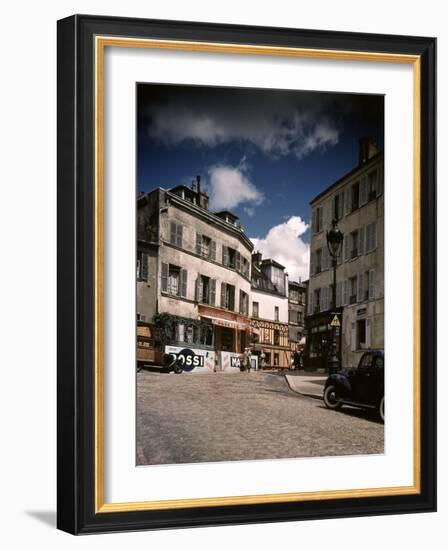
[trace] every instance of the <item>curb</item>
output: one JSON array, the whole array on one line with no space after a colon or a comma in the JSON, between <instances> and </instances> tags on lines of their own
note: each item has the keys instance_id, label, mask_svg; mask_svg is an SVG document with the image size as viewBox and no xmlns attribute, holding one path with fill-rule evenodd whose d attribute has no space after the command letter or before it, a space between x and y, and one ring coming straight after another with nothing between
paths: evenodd
<instances>
[{"instance_id":1,"label":"curb","mask_svg":"<svg viewBox=\"0 0 448 550\"><path fill-rule=\"evenodd\" d=\"M297 394L315 399L319 400L323 400L323 395L312 393L302 392L292 387L285 373L284 377L287 384L290 390Z\"/></svg>"}]
</instances>

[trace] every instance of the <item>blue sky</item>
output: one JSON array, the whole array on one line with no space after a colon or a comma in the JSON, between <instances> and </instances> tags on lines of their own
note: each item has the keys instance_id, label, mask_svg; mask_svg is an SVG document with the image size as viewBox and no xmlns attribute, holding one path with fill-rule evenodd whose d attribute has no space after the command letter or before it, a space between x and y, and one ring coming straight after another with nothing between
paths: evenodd
<instances>
[{"instance_id":1,"label":"blue sky","mask_svg":"<svg viewBox=\"0 0 448 550\"><path fill-rule=\"evenodd\" d=\"M238 215L248 235L265 256L272 256L285 265L293 279L308 278L310 200L358 164L358 140L363 137L371 137L383 148L384 105L382 96L352 94L168 85L138 84L137 91L138 152L137 157L138 190L147 192L157 187L169 188L181 184L190 185L196 175L201 175L201 184L209 192L211 210L227 209Z\"/></svg>"}]
</instances>

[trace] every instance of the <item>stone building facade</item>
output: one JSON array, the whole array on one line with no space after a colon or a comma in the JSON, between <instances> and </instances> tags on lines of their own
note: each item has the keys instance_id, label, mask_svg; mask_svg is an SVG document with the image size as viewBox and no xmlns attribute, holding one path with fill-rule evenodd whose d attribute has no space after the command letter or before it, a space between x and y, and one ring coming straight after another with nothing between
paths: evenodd
<instances>
[{"instance_id":1,"label":"stone building facade","mask_svg":"<svg viewBox=\"0 0 448 550\"><path fill-rule=\"evenodd\" d=\"M338 341L338 353L344 367L356 366L361 355L366 348L384 348L384 198L383 191L384 169L384 156L371 140L360 140L359 164L351 171L313 199L310 204L312 209L312 226L309 287L308 292L307 341L304 364L309 368L325 368L331 337L330 322L334 312L341 314L342 324ZM337 268L336 304L332 303L333 270L326 240L326 232L336 217L344 238Z\"/></svg>"},{"instance_id":2,"label":"stone building facade","mask_svg":"<svg viewBox=\"0 0 448 550\"><path fill-rule=\"evenodd\" d=\"M306 306L307 286L305 283L293 281L289 281L288 298L288 311L289 337L291 352L297 351L302 346L301 342L303 342L305 326L305 318L307 313Z\"/></svg>"},{"instance_id":3,"label":"stone building facade","mask_svg":"<svg viewBox=\"0 0 448 550\"><path fill-rule=\"evenodd\" d=\"M248 344L250 327L249 316L251 254L253 246L238 222L238 218L229 212L211 213L208 208L208 196L200 190L199 182L191 188L182 185L170 190L157 189L138 198L137 213L137 321L162 324L168 336L166 351L178 352L187 349L206 359L201 366L213 370L237 367L239 358Z\"/></svg>"},{"instance_id":4,"label":"stone building facade","mask_svg":"<svg viewBox=\"0 0 448 550\"><path fill-rule=\"evenodd\" d=\"M291 357L289 341L288 314L288 277L283 266L272 259L262 259L262 255L258 252L252 255L252 286L251 290L252 310L251 322L252 334L252 354L258 358L258 365L262 367L262 353L265 357L265 366L272 368L289 368L291 363Z\"/></svg>"}]
</instances>

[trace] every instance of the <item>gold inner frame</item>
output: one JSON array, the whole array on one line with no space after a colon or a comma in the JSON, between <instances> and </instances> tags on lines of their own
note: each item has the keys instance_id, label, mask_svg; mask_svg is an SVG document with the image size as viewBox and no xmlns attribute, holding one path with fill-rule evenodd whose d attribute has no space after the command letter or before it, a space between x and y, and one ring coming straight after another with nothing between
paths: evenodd
<instances>
[{"instance_id":1,"label":"gold inner frame","mask_svg":"<svg viewBox=\"0 0 448 550\"><path fill-rule=\"evenodd\" d=\"M139 39L104 36L95 36L95 279L95 481L95 512L100 513L187 508L233 505L288 502L419 494L420 490L421 470L420 443L421 439L420 410L420 266L421 259L420 240L421 219L420 210L420 182L421 152L420 139L421 105L420 93L421 85L421 62L419 56L395 54L261 46L246 44L229 44L168 40ZM155 501L108 503L104 502L104 56L106 47L143 48L168 50L294 57L320 59L399 63L412 64L413 68L413 215L414 223L413 242L414 260L413 265L414 335L413 392L413 454L414 462L412 486L306 492L235 496Z\"/></svg>"}]
</instances>

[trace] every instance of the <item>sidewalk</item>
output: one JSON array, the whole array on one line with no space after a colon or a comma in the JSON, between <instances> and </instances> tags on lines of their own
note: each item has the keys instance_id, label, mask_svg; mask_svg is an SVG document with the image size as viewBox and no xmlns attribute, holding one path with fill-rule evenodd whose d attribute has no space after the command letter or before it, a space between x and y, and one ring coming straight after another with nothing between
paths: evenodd
<instances>
[{"instance_id":1,"label":"sidewalk","mask_svg":"<svg viewBox=\"0 0 448 550\"><path fill-rule=\"evenodd\" d=\"M324 386L328 375L316 372L311 372L309 373L297 373L293 374L291 373L285 374L285 378L291 390L306 396L315 398L322 399Z\"/></svg>"}]
</instances>

